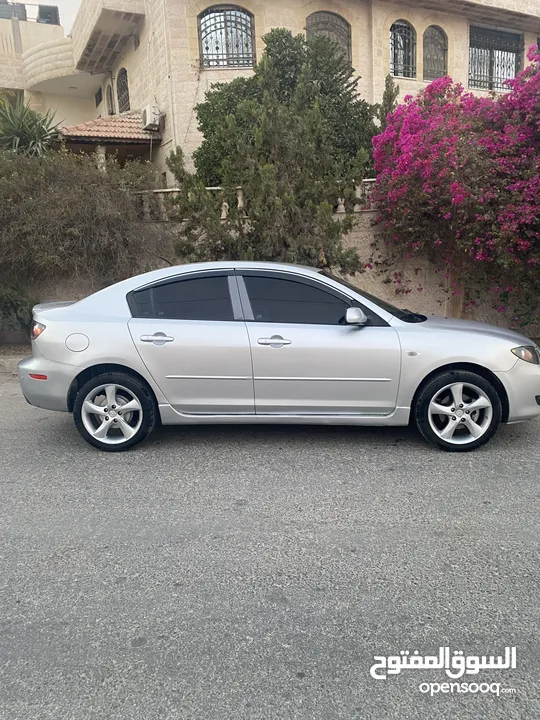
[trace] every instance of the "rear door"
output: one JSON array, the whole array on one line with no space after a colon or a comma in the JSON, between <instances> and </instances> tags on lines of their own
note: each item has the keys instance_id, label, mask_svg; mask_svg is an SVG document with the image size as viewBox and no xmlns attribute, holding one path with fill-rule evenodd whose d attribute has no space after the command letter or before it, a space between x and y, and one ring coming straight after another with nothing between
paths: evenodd
<instances>
[{"instance_id":1,"label":"rear door","mask_svg":"<svg viewBox=\"0 0 540 720\"><path fill-rule=\"evenodd\" d=\"M179 276L130 293L128 299L133 316L129 323L130 333L143 362L173 408L179 412L191 414L254 414L254 398L251 357L248 334L243 318L234 271L206 271Z\"/></svg>"},{"instance_id":2,"label":"rear door","mask_svg":"<svg viewBox=\"0 0 540 720\"><path fill-rule=\"evenodd\" d=\"M400 346L397 332L368 308L362 307L369 319L369 325L361 327L344 324L346 309L359 303L336 290L304 276L277 271L237 271L252 353L256 413L261 414L290 414L313 415L337 414L380 415L390 414L396 406L401 360Z\"/></svg>"}]
</instances>

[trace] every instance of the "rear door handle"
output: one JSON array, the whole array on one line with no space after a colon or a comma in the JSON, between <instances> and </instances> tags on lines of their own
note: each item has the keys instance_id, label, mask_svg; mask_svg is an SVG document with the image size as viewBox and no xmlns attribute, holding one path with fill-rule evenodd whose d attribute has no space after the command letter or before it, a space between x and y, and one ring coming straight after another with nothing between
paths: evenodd
<instances>
[{"instance_id":1,"label":"rear door handle","mask_svg":"<svg viewBox=\"0 0 540 720\"><path fill-rule=\"evenodd\" d=\"M268 346L276 348L282 347L282 346L291 344L291 341L282 337L283 336L275 335L269 338L259 338L257 342L260 345Z\"/></svg>"},{"instance_id":2,"label":"rear door handle","mask_svg":"<svg viewBox=\"0 0 540 720\"><path fill-rule=\"evenodd\" d=\"M174 338L166 335L160 332L158 332L153 335L142 335L140 339L142 342L153 343L159 346L163 345L166 343L174 341Z\"/></svg>"}]
</instances>

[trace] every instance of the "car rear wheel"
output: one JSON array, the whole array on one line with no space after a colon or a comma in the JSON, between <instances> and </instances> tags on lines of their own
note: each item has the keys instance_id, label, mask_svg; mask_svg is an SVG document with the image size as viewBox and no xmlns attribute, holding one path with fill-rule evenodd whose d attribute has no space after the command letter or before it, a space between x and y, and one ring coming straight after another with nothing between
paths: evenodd
<instances>
[{"instance_id":1,"label":"car rear wheel","mask_svg":"<svg viewBox=\"0 0 540 720\"><path fill-rule=\"evenodd\" d=\"M422 436L430 443L448 451L463 452L474 450L488 442L498 429L502 416L502 407L500 397L491 383L483 377L473 372L456 370L442 373L431 380L422 389L413 408L415 422Z\"/></svg>"},{"instance_id":2,"label":"car rear wheel","mask_svg":"<svg viewBox=\"0 0 540 720\"><path fill-rule=\"evenodd\" d=\"M76 427L82 437L90 444L104 451L115 452L126 450L143 441L153 429L156 423L157 411L154 399L149 389L141 380L126 373L106 373L92 378L81 387L75 399L73 413Z\"/></svg>"}]
</instances>

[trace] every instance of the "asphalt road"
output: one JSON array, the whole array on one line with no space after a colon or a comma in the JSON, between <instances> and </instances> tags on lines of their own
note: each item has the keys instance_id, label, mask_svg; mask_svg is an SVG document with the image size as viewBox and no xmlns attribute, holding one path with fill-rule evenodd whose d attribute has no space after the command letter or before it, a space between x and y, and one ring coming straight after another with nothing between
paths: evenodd
<instances>
[{"instance_id":1,"label":"asphalt road","mask_svg":"<svg viewBox=\"0 0 540 720\"><path fill-rule=\"evenodd\" d=\"M5 720L268 720L503 719L540 717L539 423L504 428L490 445L474 454L452 455L429 448L408 430L276 427L163 428L143 446L126 454L103 454L85 445L73 428L71 416L31 409L11 382L0 385L0 719ZM369 676L374 655L397 655L401 649L434 655L442 645L472 655L501 655L507 645L517 647L516 670L484 670L459 682L500 683L500 694L422 693L420 684L450 682L442 670L408 669L380 681Z\"/></svg>"}]
</instances>

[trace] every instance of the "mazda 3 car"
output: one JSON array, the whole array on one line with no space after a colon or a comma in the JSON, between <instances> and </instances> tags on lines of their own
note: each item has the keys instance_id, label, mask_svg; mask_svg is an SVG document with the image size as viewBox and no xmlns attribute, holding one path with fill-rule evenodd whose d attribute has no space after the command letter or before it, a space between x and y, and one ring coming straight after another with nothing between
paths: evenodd
<instances>
[{"instance_id":1,"label":"mazda 3 car","mask_svg":"<svg viewBox=\"0 0 540 720\"><path fill-rule=\"evenodd\" d=\"M427 441L447 451L473 451L492 438L500 424L525 421L540 414L540 352L533 341L517 333L485 324L423 315L395 307L324 271L290 265L250 262L217 262L165 268L125 280L78 301L36 305L33 311L32 356L18 363L19 382L27 402L41 408L72 413L77 430L88 443L104 451L124 451L143 441L157 424L260 423L404 426L412 422Z\"/></svg>"}]
</instances>

